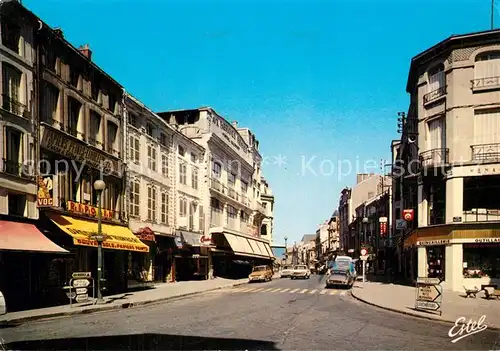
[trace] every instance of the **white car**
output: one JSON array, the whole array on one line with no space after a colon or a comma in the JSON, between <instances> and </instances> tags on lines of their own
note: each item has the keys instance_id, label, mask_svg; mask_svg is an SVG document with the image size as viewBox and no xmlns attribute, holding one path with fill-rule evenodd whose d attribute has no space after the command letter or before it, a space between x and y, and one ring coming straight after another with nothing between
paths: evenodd
<instances>
[{"instance_id":1,"label":"white car","mask_svg":"<svg viewBox=\"0 0 500 351\"><path fill-rule=\"evenodd\" d=\"M284 278L289 277L292 275L293 270L293 266L291 265L286 265L282 268L281 272L280 277Z\"/></svg>"},{"instance_id":2,"label":"white car","mask_svg":"<svg viewBox=\"0 0 500 351\"><path fill-rule=\"evenodd\" d=\"M295 279L300 278L305 279L309 279L311 274L310 269L305 265L297 265L293 267L293 272L291 276L291 279Z\"/></svg>"}]
</instances>

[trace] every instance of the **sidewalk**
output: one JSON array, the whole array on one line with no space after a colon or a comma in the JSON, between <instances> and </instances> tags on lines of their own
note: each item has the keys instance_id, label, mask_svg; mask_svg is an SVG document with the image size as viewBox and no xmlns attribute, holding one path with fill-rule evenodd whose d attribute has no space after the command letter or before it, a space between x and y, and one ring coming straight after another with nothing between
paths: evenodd
<instances>
[{"instance_id":1,"label":"sidewalk","mask_svg":"<svg viewBox=\"0 0 500 351\"><path fill-rule=\"evenodd\" d=\"M69 304L60 306L38 309L9 313L0 316L0 326L3 324L16 324L35 320L87 313L125 308L178 298L201 293L235 286L248 283L248 278L235 280L220 278L200 281L189 281L173 283L163 283L155 285L150 289L145 290L114 295L105 297L105 304L99 305L94 305L90 302L70 305Z\"/></svg>"},{"instance_id":2,"label":"sidewalk","mask_svg":"<svg viewBox=\"0 0 500 351\"><path fill-rule=\"evenodd\" d=\"M441 308L442 312L442 316L429 312L421 312L414 309L415 304L416 288L408 286L375 282L367 282L363 283L358 281L351 291L353 297L365 303L396 312L429 319L453 323L460 317L466 317L466 322L470 319L477 321L481 316L486 315L485 323L489 329L500 329L500 301L495 299L486 300L483 293L478 293L476 298L464 298L462 294L447 290L443 291Z\"/></svg>"}]
</instances>

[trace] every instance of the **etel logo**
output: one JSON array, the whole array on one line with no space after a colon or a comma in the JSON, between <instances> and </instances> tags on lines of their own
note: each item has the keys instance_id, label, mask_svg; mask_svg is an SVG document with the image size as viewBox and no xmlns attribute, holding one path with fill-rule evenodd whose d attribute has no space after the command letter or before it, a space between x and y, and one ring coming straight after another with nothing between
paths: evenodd
<instances>
[{"instance_id":1,"label":"etel logo","mask_svg":"<svg viewBox=\"0 0 500 351\"><path fill-rule=\"evenodd\" d=\"M485 314L479 318L477 322L471 319L465 324L466 318L464 317L459 317L456 321L454 326L449 330L448 335L451 338L456 338L450 342L455 343L464 338L473 334L478 333L487 329L487 325L483 325L486 318Z\"/></svg>"}]
</instances>

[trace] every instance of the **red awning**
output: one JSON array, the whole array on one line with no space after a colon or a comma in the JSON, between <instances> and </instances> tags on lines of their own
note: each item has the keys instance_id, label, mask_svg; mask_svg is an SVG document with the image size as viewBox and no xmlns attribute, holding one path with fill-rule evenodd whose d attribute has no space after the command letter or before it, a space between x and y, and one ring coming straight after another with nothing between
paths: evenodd
<instances>
[{"instance_id":1,"label":"red awning","mask_svg":"<svg viewBox=\"0 0 500 351\"><path fill-rule=\"evenodd\" d=\"M51 241L32 224L0 220L0 250L21 251L47 252L62 253L69 253L68 251L62 248Z\"/></svg>"}]
</instances>

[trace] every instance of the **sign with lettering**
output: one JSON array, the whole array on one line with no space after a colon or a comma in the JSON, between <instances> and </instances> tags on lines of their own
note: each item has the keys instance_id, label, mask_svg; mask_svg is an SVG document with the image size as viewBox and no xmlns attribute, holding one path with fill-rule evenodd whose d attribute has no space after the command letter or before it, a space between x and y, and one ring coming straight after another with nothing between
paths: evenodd
<instances>
[{"instance_id":1,"label":"sign with lettering","mask_svg":"<svg viewBox=\"0 0 500 351\"><path fill-rule=\"evenodd\" d=\"M154 242L155 240L155 233L148 227L143 227L145 228L140 228L138 232L134 235L138 236L136 237L143 241L150 241Z\"/></svg>"},{"instance_id":2,"label":"sign with lettering","mask_svg":"<svg viewBox=\"0 0 500 351\"><path fill-rule=\"evenodd\" d=\"M438 278L418 277L416 281L416 287L415 310L422 310L439 311L440 316L443 312L440 310L442 301L442 288L440 284L441 280Z\"/></svg>"},{"instance_id":3,"label":"sign with lettering","mask_svg":"<svg viewBox=\"0 0 500 351\"><path fill-rule=\"evenodd\" d=\"M405 221L413 221L414 215L414 210L412 209L404 209L403 212L403 217Z\"/></svg>"},{"instance_id":4,"label":"sign with lettering","mask_svg":"<svg viewBox=\"0 0 500 351\"><path fill-rule=\"evenodd\" d=\"M450 239L443 239L439 240L425 240L417 241L417 246L433 246L446 245L451 243Z\"/></svg>"},{"instance_id":5,"label":"sign with lettering","mask_svg":"<svg viewBox=\"0 0 500 351\"><path fill-rule=\"evenodd\" d=\"M76 279L80 279L91 278L91 272L75 272L73 273L72 274L72 278Z\"/></svg>"},{"instance_id":6,"label":"sign with lettering","mask_svg":"<svg viewBox=\"0 0 500 351\"><path fill-rule=\"evenodd\" d=\"M53 187L53 175L48 175L44 177L38 176L37 207L50 207L54 206Z\"/></svg>"},{"instance_id":7,"label":"sign with lettering","mask_svg":"<svg viewBox=\"0 0 500 351\"><path fill-rule=\"evenodd\" d=\"M69 212L76 213L84 215L91 217L97 217L98 212L98 208L94 206L79 203L71 201L67 201L66 204L66 210ZM113 211L105 209L102 209L101 214L102 212L102 218L105 219L112 219L113 217Z\"/></svg>"},{"instance_id":8,"label":"sign with lettering","mask_svg":"<svg viewBox=\"0 0 500 351\"><path fill-rule=\"evenodd\" d=\"M75 139L61 131L57 130L42 124L41 129L42 136L41 141L41 147L81 163L98 170L121 177L122 173L122 166L118 159L114 158L103 151L97 149L80 140Z\"/></svg>"}]
</instances>

